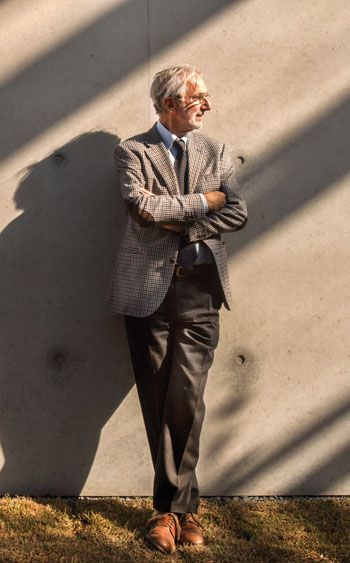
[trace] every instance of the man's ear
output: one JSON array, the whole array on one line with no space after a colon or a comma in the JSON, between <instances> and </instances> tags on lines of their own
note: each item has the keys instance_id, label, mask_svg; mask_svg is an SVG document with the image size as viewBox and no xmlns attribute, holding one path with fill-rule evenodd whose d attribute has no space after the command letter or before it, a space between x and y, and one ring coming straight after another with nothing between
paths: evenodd
<instances>
[{"instance_id":1,"label":"man's ear","mask_svg":"<svg viewBox=\"0 0 350 563\"><path fill-rule=\"evenodd\" d=\"M163 101L163 103L167 111L171 111L174 109L175 109L174 99L171 97L165 97Z\"/></svg>"}]
</instances>

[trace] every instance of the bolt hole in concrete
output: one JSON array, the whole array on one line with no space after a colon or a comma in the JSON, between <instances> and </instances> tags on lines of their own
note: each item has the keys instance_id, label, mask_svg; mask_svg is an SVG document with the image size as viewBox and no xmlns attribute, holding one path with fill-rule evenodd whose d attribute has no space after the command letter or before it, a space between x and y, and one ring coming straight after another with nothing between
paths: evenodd
<instances>
[{"instance_id":1,"label":"bolt hole in concrete","mask_svg":"<svg viewBox=\"0 0 350 563\"><path fill-rule=\"evenodd\" d=\"M236 364L241 365L243 365L244 364L246 360L245 356L241 355L237 355L236 358Z\"/></svg>"},{"instance_id":2,"label":"bolt hole in concrete","mask_svg":"<svg viewBox=\"0 0 350 563\"><path fill-rule=\"evenodd\" d=\"M240 165L243 165L245 161L245 158L242 156L238 156L237 159L239 161Z\"/></svg>"},{"instance_id":3,"label":"bolt hole in concrete","mask_svg":"<svg viewBox=\"0 0 350 563\"><path fill-rule=\"evenodd\" d=\"M65 359L63 355L61 354L56 354L54 357L54 361L56 365L57 369L62 369L64 365L65 361Z\"/></svg>"},{"instance_id":4,"label":"bolt hole in concrete","mask_svg":"<svg viewBox=\"0 0 350 563\"><path fill-rule=\"evenodd\" d=\"M52 349L49 353L48 357L49 361L50 364L55 371L61 371L65 368L67 367L68 361L67 355L61 350L57 349Z\"/></svg>"},{"instance_id":5,"label":"bolt hole in concrete","mask_svg":"<svg viewBox=\"0 0 350 563\"><path fill-rule=\"evenodd\" d=\"M53 158L55 163L57 164L61 164L65 158L63 154L59 153L55 153L57 154L54 154Z\"/></svg>"}]
</instances>

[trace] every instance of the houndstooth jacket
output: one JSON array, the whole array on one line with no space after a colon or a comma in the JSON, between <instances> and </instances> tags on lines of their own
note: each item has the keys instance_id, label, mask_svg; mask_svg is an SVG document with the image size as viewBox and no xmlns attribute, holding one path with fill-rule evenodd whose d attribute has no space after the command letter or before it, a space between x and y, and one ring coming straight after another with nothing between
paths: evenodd
<instances>
[{"instance_id":1,"label":"houndstooth jacket","mask_svg":"<svg viewBox=\"0 0 350 563\"><path fill-rule=\"evenodd\" d=\"M158 308L167 293L173 274L179 248L180 234L161 227L163 223L179 222L184 225L187 242L203 241L211 250L219 273L225 305L228 310L231 297L225 244L220 234L242 229L247 221L246 205L237 192L238 184L235 176L230 152L224 144L198 133L188 135L189 194L180 194L174 169L155 124L149 131L126 140L115 148L115 160L120 182L122 196L131 213L127 215L125 231L106 296L106 306L114 312L139 317L148 316ZM207 213L200 194L221 189L226 195L226 204L220 211ZM153 196L143 193L140 188L146 188Z\"/></svg>"}]
</instances>

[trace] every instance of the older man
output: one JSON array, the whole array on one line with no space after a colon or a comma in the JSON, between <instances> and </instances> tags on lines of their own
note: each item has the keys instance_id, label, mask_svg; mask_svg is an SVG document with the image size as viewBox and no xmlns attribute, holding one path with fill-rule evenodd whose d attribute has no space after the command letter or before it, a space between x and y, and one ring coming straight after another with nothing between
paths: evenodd
<instances>
[{"instance_id":1,"label":"older man","mask_svg":"<svg viewBox=\"0 0 350 563\"><path fill-rule=\"evenodd\" d=\"M154 485L154 513L149 522L148 542L163 553L173 553L177 543L203 545L204 541L201 525L196 515L199 503L199 490L195 471L199 453L199 441L205 410L203 396L208 373L219 338L219 310L223 303L229 309L230 295L226 253L221 234L242 229L247 221L246 205L236 191L237 184L229 150L225 145L204 135L191 133L201 128L204 114L211 109L208 92L201 74L188 64L166 69L156 74L151 87L151 95L159 120L149 131L126 140L115 148L115 157L122 195L129 212L124 235L109 289L108 300L112 311L124 314L134 373L155 472Z\"/></svg>"}]
</instances>

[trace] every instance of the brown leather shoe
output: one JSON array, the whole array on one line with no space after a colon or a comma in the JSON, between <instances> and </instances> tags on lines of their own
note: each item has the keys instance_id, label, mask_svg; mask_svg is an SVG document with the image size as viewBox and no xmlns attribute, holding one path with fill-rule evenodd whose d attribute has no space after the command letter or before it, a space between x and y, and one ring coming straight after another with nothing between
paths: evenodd
<instances>
[{"instance_id":1,"label":"brown leather shoe","mask_svg":"<svg viewBox=\"0 0 350 563\"><path fill-rule=\"evenodd\" d=\"M203 535L201 528L202 526L198 518L195 514L191 513L186 513L181 516L179 521L181 529L179 542L180 544L203 545L205 543Z\"/></svg>"},{"instance_id":2,"label":"brown leather shoe","mask_svg":"<svg viewBox=\"0 0 350 563\"><path fill-rule=\"evenodd\" d=\"M159 513L149 519L147 523L151 528L145 538L148 543L164 554L170 554L174 553L176 548L175 543L179 540L180 534L180 528L177 516L173 513Z\"/></svg>"}]
</instances>

